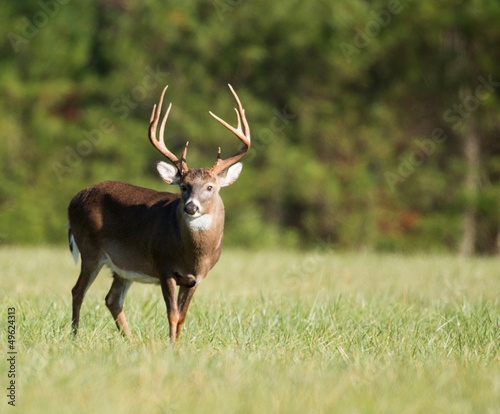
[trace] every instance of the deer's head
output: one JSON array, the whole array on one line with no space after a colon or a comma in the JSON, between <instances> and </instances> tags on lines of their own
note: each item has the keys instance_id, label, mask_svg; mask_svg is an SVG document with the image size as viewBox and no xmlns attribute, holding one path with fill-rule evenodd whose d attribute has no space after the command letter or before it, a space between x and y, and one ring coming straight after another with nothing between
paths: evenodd
<instances>
[{"instance_id":1,"label":"deer's head","mask_svg":"<svg viewBox=\"0 0 500 414\"><path fill-rule=\"evenodd\" d=\"M214 204L219 201L218 193L220 188L234 183L242 170L242 163L237 161L249 150L251 142L249 127L245 116L245 112L238 97L233 88L228 85L237 103L236 111L238 123L236 129L211 112L210 114L238 137L243 142L239 151L229 158L222 160L220 146L219 148L216 163L210 168L191 169L187 167L186 158L188 142L185 147L181 158L176 157L166 146L164 140L164 129L172 104L169 105L161 123L158 140L156 136L156 130L161 112L162 103L167 86L163 91L157 109L155 104L152 112L149 129L149 137L155 148L167 158L173 165L163 162L157 163L157 168L161 177L167 184L178 185L181 190L181 197L184 207L184 213L190 218L197 218L209 214L213 209Z\"/></svg>"}]
</instances>

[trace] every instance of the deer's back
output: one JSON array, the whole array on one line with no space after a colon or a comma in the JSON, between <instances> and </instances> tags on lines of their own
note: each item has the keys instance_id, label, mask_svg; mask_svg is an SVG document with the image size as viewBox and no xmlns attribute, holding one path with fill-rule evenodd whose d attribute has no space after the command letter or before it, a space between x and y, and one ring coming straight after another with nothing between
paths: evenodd
<instances>
[{"instance_id":1,"label":"deer's back","mask_svg":"<svg viewBox=\"0 0 500 414\"><path fill-rule=\"evenodd\" d=\"M170 218L175 214L180 195L148 189L121 182L106 181L84 189L73 198L68 209L68 215L71 231L81 252L83 247L88 245L91 250L104 249L111 252L117 250L124 251L129 249L142 254L151 249L151 242L155 237L156 232L165 230L166 223L176 222ZM174 234L178 229L170 229Z\"/></svg>"}]
</instances>

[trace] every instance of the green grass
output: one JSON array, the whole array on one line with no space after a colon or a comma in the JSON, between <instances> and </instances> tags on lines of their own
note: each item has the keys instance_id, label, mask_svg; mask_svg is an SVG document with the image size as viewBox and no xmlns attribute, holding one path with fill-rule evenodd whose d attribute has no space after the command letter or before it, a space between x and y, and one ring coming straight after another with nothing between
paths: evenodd
<instances>
[{"instance_id":1,"label":"green grass","mask_svg":"<svg viewBox=\"0 0 500 414\"><path fill-rule=\"evenodd\" d=\"M326 252L247 252L225 249L220 262L196 292L182 336L174 348L169 343L165 307L159 287L134 284L124 304L135 342L121 338L103 301L111 282L108 272L103 272L90 289L82 307L81 329L76 339L70 335L71 291L79 272L65 248L1 248L0 327L6 333L7 307L15 306L18 320L17 411L25 413L192 413L318 413L500 413L500 259L494 258L459 259L451 256L351 254ZM0 374L2 389L7 387L7 358L1 357ZM0 348L5 357L8 339L2 335ZM7 407L7 398L3 397L2 405Z\"/></svg>"}]
</instances>

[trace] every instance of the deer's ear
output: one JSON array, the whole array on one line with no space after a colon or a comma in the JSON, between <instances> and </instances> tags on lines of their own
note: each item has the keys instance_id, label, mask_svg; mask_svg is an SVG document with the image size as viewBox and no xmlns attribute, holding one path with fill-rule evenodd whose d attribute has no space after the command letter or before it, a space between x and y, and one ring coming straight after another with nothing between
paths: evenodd
<instances>
[{"instance_id":1,"label":"deer's ear","mask_svg":"<svg viewBox=\"0 0 500 414\"><path fill-rule=\"evenodd\" d=\"M177 168L162 161L157 163L157 169L159 174L164 181L168 184L179 185L181 180L181 177L178 172Z\"/></svg>"},{"instance_id":2,"label":"deer's ear","mask_svg":"<svg viewBox=\"0 0 500 414\"><path fill-rule=\"evenodd\" d=\"M220 187L223 187L228 186L232 184L236 181L240 174L242 170L243 164L239 162L229 167L218 174L218 180Z\"/></svg>"}]
</instances>

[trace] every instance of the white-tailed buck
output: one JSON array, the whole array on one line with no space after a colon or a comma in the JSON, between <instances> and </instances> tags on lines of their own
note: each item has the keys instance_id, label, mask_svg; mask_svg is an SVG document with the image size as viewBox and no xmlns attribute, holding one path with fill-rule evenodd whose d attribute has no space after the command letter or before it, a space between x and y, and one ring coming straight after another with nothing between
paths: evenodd
<instances>
[{"instance_id":1,"label":"white-tailed buck","mask_svg":"<svg viewBox=\"0 0 500 414\"><path fill-rule=\"evenodd\" d=\"M180 333L192 297L197 287L220 258L222 246L224 222L224 206L219 193L219 188L233 184L241 172L242 165L238 160L247 152L251 144L249 127L241 103L233 88L229 85L237 104L238 126L234 128L211 112L212 116L238 137L243 143L239 151L229 158L222 161L219 148L216 164L210 168L191 169L187 167L186 160L187 142L181 158L177 158L166 146L164 140L164 128L171 108L170 104L162 120L158 140L156 132L166 87L163 91L158 106L154 106L149 125L149 137L154 147L172 163L159 162L157 168L161 177L166 183L180 186L181 194L155 191L120 182L106 181L83 190L74 197L68 208L69 226L69 243L76 263L81 255L81 273L72 291L73 301L72 327L76 335L78 327L81 306L86 292L104 264L112 270L113 282L105 300L119 330L125 334L131 335L123 310L124 299L133 282L160 284L166 304L171 338L174 342Z\"/></svg>"}]
</instances>

